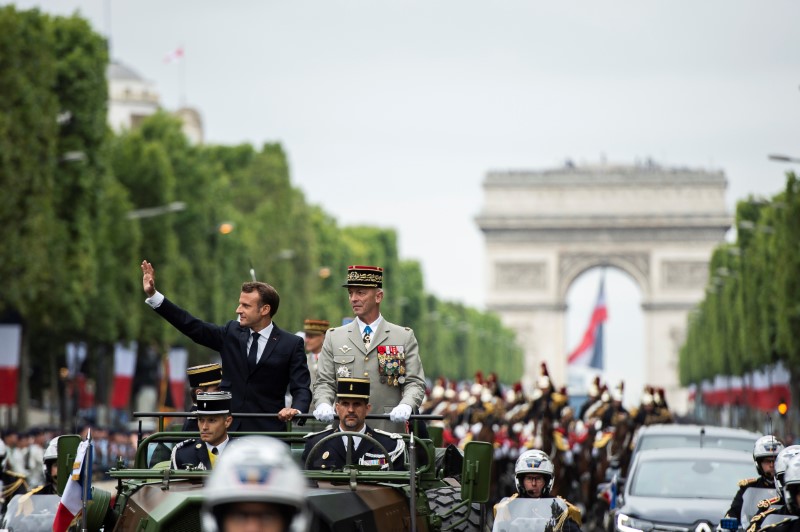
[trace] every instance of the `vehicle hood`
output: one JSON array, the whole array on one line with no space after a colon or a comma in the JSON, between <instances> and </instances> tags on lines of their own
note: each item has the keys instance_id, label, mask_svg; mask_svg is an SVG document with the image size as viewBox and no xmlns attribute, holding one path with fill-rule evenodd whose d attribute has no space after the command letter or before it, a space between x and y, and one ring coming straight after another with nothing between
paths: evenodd
<instances>
[{"instance_id":1,"label":"vehicle hood","mask_svg":"<svg viewBox=\"0 0 800 532\"><path fill-rule=\"evenodd\" d=\"M730 506L731 500L713 499L665 498L628 496L623 507L619 509L619 512L633 517L655 522L688 526L700 521L707 521L716 525L723 516Z\"/></svg>"}]
</instances>

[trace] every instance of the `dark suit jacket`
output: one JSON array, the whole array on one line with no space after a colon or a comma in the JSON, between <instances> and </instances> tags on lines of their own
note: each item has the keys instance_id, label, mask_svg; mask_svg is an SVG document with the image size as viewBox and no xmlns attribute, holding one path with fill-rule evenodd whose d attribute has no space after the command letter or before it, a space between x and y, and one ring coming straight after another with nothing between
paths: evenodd
<instances>
[{"instance_id":1,"label":"dark suit jacket","mask_svg":"<svg viewBox=\"0 0 800 532\"><path fill-rule=\"evenodd\" d=\"M171 468L181 470L185 469L190 465L197 468L201 463L203 467L200 469L210 470L212 467L208 453L208 449L204 442L199 439L194 439L186 440L180 443L174 454Z\"/></svg>"},{"instance_id":2,"label":"dark suit jacket","mask_svg":"<svg viewBox=\"0 0 800 532\"><path fill-rule=\"evenodd\" d=\"M346 463L346 449L341 436L327 441L315 454L310 465L310 469L323 469L327 470L342 469ZM397 470L403 470L403 451L405 447L402 439L394 438L383 432L377 432L368 426L365 431L367 435L371 436L381 443L389 453L395 452L396 456L392 463L392 469ZM358 446L352 453L351 465L357 465L360 458L369 453L368 459L375 459L383 456L382 451L370 441L362 438ZM335 430L331 428L318 433L308 435L301 461L303 467L312 448L325 437L335 432L340 432L339 426Z\"/></svg>"},{"instance_id":3,"label":"dark suit jacket","mask_svg":"<svg viewBox=\"0 0 800 532\"><path fill-rule=\"evenodd\" d=\"M276 413L285 407L285 393L288 386L292 396L292 407L304 413L308 413L311 400L310 377L306 359L303 339L274 325L271 335L255 369L251 372L248 367L247 356L247 342L252 330L240 326L238 322L233 320L222 326L205 322L196 318L165 298L162 304L155 310L177 329L197 343L219 352L221 356L223 376L220 389L232 392L232 413ZM239 419L235 417L229 431L284 431L286 424L276 419L249 418Z\"/></svg>"}]
</instances>

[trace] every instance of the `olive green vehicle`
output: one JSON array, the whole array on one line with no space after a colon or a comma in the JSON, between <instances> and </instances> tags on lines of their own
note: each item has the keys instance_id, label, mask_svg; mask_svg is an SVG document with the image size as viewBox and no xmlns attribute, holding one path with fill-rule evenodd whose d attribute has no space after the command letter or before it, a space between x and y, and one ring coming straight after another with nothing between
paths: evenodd
<instances>
[{"instance_id":1,"label":"olive green vehicle","mask_svg":"<svg viewBox=\"0 0 800 532\"><path fill-rule=\"evenodd\" d=\"M302 432L268 433L231 433L232 437L259 434L275 437L286 442L309 480L308 501L312 516L310 531L348 531L374 532L407 531L444 531L449 530L469 532L486 530L483 520L483 505L488 499L493 450L491 444L471 441L462 452L435 448L432 441L405 434L407 471L381 471L372 466L348 465L341 471L310 470L299 461L305 445ZM149 436L139 443L133 467L112 469L108 474L118 482L114 504L103 516L99 508L90 508L88 530L98 530L104 521L105 529L122 532L145 531L189 532L201 530L200 510L203 502L202 487L208 471L171 470L167 458L170 446L187 438L197 437L197 433L159 431ZM340 432L333 437L352 435L364 438L365 434ZM318 443L308 457L309 464L316 451ZM101 502L110 498L100 494ZM386 452L387 463L392 463Z\"/></svg>"}]
</instances>

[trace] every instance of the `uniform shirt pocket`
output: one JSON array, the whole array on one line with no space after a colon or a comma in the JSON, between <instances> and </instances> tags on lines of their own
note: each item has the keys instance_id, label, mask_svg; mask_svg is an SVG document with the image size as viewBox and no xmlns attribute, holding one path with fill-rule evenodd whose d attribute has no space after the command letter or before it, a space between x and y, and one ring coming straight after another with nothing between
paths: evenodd
<instances>
[{"instance_id":1,"label":"uniform shirt pocket","mask_svg":"<svg viewBox=\"0 0 800 532\"><path fill-rule=\"evenodd\" d=\"M355 361L355 356L353 355L334 355L334 363L337 364L351 364Z\"/></svg>"}]
</instances>

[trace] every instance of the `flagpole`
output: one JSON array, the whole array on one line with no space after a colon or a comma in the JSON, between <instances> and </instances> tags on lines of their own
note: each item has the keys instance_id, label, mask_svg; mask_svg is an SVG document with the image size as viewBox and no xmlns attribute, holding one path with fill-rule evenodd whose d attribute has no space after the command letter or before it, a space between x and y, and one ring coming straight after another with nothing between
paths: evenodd
<instances>
[{"instance_id":1,"label":"flagpole","mask_svg":"<svg viewBox=\"0 0 800 532\"><path fill-rule=\"evenodd\" d=\"M91 483L93 452L93 446L91 433L91 429L89 429L87 437L88 447L86 451L87 455L84 459L84 468L83 466L84 476L82 502L81 528L82 532L88 532L88 522L87 513L88 501L91 495Z\"/></svg>"},{"instance_id":2,"label":"flagpole","mask_svg":"<svg viewBox=\"0 0 800 532\"><path fill-rule=\"evenodd\" d=\"M179 74L180 108L186 107L186 84L185 65L186 61L185 56L183 52L184 48L183 46L180 47L182 54L179 60Z\"/></svg>"}]
</instances>

